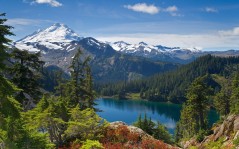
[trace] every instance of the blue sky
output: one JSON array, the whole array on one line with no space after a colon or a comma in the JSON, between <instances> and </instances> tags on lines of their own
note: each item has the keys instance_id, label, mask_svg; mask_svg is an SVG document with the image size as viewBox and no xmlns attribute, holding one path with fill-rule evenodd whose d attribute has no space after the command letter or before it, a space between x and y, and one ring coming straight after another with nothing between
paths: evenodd
<instances>
[{"instance_id":1,"label":"blue sky","mask_svg":"<svg viewBox=\"0 0 239 149\"><path fill-rule=\"evenodd\" d=\"M17 36L11 38L15 40L19 39L33 32L38 29L43 29L57 22L66 24L81 36L88 37L90 36L103 41L114 41L123 40L130 43L137 43L141 41L156 45L160 44L167 46L178 46L187 48L197 47L206 50L218 50L239 49L239 0L129 0L44 0L0 0L0 11L7 13L8 24L15 27L13 31Z\"/></svg>"}]
</instances>

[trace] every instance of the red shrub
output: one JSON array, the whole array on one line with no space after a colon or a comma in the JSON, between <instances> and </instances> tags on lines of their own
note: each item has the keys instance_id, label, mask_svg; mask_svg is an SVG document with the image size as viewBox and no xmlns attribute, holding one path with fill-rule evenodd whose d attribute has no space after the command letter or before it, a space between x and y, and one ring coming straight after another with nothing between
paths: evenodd
<instances>
[{"instance_id":1,"label":"red shrub","mask_svg":"<svg viewBox=\"0 0 239 149\"><path fill-rule=\"evenodd\" d=\"M150 139L146 139L142 141L141 146L143 149L169 149L168 145L162 142L162 141Z\"/></svg>"}]
</instances>

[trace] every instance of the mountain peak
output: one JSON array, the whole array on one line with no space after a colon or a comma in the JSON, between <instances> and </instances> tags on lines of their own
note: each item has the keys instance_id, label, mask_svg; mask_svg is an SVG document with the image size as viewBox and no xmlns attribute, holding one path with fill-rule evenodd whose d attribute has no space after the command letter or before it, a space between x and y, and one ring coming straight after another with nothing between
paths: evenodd
<instances>
[{"instance_id":1,"label":"mountain peak","mask_svg":"<svg viewBox=\"0 0 239 149\"><path fill-rule=\"evenodd\" d=\"M114 42L114 44L123 44L130 45L124 41L116 41L118 42Z\"/></svg>"},{"instance_id":2,"label":"mountain peak","mask_svg":"<svg viewBox=\"0 0 239 149\"><path fill-rule=\"evenodd\" d=\"M63 26L67 26L65 24L59 23L55 23L51 26L59 26L57 27Z\"/></svg>"},{"instance_id":3,"label":"mountain peak","mask_svg":"<svg viewBox=\"0 0 239 149\"><path fill-rule=\"evenodd\" d=\"M140 44L139 45L145 46L148 45L148 44L142 41L138 43Z\"/></svg>"},{"instance_id":4,"label":"mountain peak","mask_svg":"<svg viewBox=\"0 0 239 149\"><path fill-rule=\"evenodd\" d=\"M28 36L16 42L26 43L27 42L65 42L78 41L82 38L81 37L66 25L65 25L61 23L56 23L47 28L42 30L39 30Z\"/></svg>"}]
</instances>

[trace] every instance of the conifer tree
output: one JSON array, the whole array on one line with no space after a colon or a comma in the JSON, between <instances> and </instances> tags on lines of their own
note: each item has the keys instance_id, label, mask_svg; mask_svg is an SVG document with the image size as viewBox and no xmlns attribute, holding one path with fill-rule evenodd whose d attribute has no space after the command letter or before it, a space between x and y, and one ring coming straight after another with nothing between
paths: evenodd
<instances>
[{"instance_id":1,"label":"conifer tree","mask_svg":"<svg viewBox=\"0 0 239 149\"><path fill-rule=\"evenodd\" d=\"M238 114L239 112L239 75L238 73L236 74L235 75L232 82L232 92L230 100L230 105L231 105L230 107L232 112Z\"/></svg>"},{"instance_id":2,"label":"conifer tree","mask_svg":"<svg viewBox=\"0 0 239 149\"><path fill-rule=\"evenodd\" d=\"M229 85L227 88L223 87L220 91L220 92L217 93L214 99L214 105L217 111L220 115L221 117L224 116L228 115L230 112L230 92Z\"/></svg>"},{"instance_id":3,"label":"conifer tree","mask_svg":"<svg viewBox=\"0 0 239 149\"><path fill-rule=\"evenodd\" d=\"M201 131L205 131L208 127L207 122L207 117L209 109L209 101L208 97L210 94L211 90L210 86L209 88L205 82L205 81L208 76L203 76L205 77L199 77L194 80L190 86L189 85L188 91L186 96L188 100L187 100L182 109L181 112L180 120L178 126L177 134L183 136L183 138L189 138L197 134Z\"/></svg>"},{"instance_id":4,"label":"conifer tree","mask_svg":"<svg viewBox=\"0 0 239 149\"><path fill-rule=\"evenodd\" d=\"M91 72L91 70L89 66L90 59L89 57L83 58L80 48L74 57L70 68L72 69L71 74L71 80L68 84L68 87L70 87L67 94L70 96L70 103L72 107L75 107L78 103L82 110L88 108L93 108L94 104L95 106L94 100L95 96L93 90L93 82Z\"/></svg>"},{"instance_id":5,"label":"conifer tree","mask_svg":"<svg viewBox=\"0 0 239 149\"><path fill-rule=\"evenodd\" d=\"M40 98L40 86L38 82L40 72L43 66L44 62L39 59L40 55L40 53L29 53L28 51L24 50L23 51L16 49L14 49L11 54L12 59L13 63L13 67L9 69L12 76L12 81L18 88L23 89L16 95L16 99L23 105L24 109L26 109L30 108L30 104L35 102L39 100Z\"/></svg>"},{"instance_id":6,"label":"conifer tree","mask_svg":"<svg viewBox=\"0 0 239 149\"><path fill-rule=\"evenodd\" d=\"M0 19L0 72L1 70L0 79L0 148L7 148L11 149L20 148L44 148L48 149L53 147L48 141L46 136L43 134L39 133L35 131L29 131L27 127L26 128L21 113L22 109L19 102L14 98L14 94L20 90L14 85L10 81L3 77L2 73L5 73L6 69L5 65L5 61L8 57L9 55L5 52L7 48L5 45L9 43L11 41L4 36L9 35L14 35L9 31L12 27L2 24L7 20L5 19ZM5 14L0 14L0 17L5 16Z\"/></svg>"},{"instance_id":7,"label":"conifer tree","mask_svg":"<svg viewBox=\"0 0 239 149\"><path fill-rule=\"evenodd\" d=\"M7 50L7 46L5 45L7 45L12 41L9 39L5 37L8 36L15 35L9 30L13 28L13 27L3 24L8 20L4 18L0 18L0 71L3 71L5 67L5 63L4 62L9 56L9 54L5 51ZM0 13L0 17L4 17L5 15L5 13Z\"/></svg>"}]
</instances>

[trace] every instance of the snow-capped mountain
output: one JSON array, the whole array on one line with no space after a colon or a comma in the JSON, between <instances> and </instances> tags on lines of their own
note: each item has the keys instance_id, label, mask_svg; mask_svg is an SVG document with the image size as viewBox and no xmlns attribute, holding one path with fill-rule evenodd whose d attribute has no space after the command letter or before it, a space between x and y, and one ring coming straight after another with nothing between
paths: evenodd
<instances>
[{"instance_id":1,"label":"snow-capped mountain","mask_svg":"<svg viewBox=\"0 0 239 149\"><path fill-rule=\"evenodd\" d=\"M67 26L63 24L57 23L43 30L39 30L30 35L29 35L22 39L17 41L14 43L15 47L19 48L20 49L24 49L32 52L36 52L40 51L39 47L45 47L46 49L65 50L69 51L74 49L75 46L71 44L74 41L79 41L84 38L82 37L81 37L71 29ZM44 54L44 50L42 53Z\"/></svg>"},{"instance_id":2,"label":"snow-capped mountain","mask_svg":"<svg viewBox=\"0 0 239 149\"><path fill-rule=\"evenodd\" d=\"M137 44L130 44L123 41L117 41L119 42L114 42L109 44L117 51L123 52L126 53L133 53L141 51L142 52L147 52L145 53L146 55L148 51L149 52L156 51L158 53L171 53L175 51L179 51L196 52L201 52L201 50L196 48L189 48L171 47L167 47L159 45L153 46L155 45L150 45L144 42L140 42Z\"/></svg>"},{"instance_id":3,"label":"snow-capped mountain","mask_svg":"<svg viewBox=\"0 0 239 149\"><path fill-rule=\"evenodd\" d=\"M195 48L189 48L171 47L167 47L159 45L153 46L155 45L150 45L144 42L140 42L137 44L130 44L123 41L120 41L111 43L110 44L114 50L115 48L115 50L123 53L128 54L145 57L150 58L154 60L160 60L167 61L180 62L181 60L186 61L191 60L194 56L202 53L203 52L199 49Z\"/></svg>"},{"instance_id":4,"label":"snow-capped mountain","mask_svg":"<svg viewBox=\"0 0 239 149\"><path fill-rule=\"evenodd\" d=\"M85 38L81 37L66 25L57 23L45 29L37 31L30 35L29 35L22 39L15 42L14 45L16 47L23 50L23 49L27 50L31 52L37 52L41 51L42 55L46 55L45 57L51 53L56 53L60 51L68 52L73 51L79 48L79 42ZM87 38L88 39L83 41L85 42L81 42L81 44L88 45L87 48L92 47L96 47L93 49L103 50L108 48L105 47L110 46L116 51L121 53L128 54L135 56L139 56L149 58L153 60L158 60L170 62L175 62L184 63L195 59L196 55L200 54L202 52L197 49L185 49L177 47L167 47L159 45L153 46L155 45L150 45L144 42L141 42L137 44L130 44L123 41L113 42L115 43L105 42L101 42L93 38ZM96 50L94 53L102 53Z\"/></svg>"}]
</instances>

